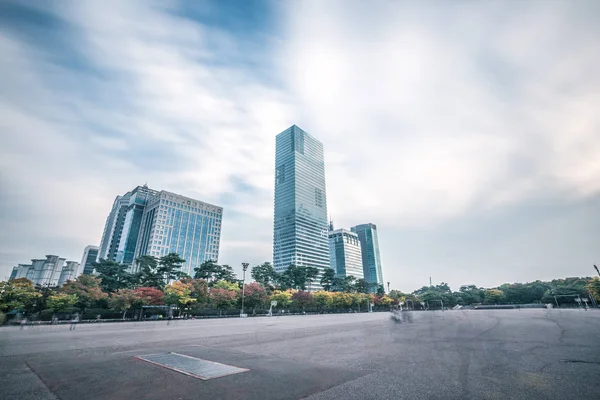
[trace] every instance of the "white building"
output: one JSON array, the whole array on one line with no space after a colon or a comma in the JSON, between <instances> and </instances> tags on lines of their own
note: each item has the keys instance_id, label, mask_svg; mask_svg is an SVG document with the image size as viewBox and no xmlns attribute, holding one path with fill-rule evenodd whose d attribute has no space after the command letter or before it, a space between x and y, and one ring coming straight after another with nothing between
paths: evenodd
<instances>
[{"instance_id":1,"label":"white building","mask_svg":"<svg viewBox=\"0 0 600 400\"><path fill-rule=\"evenodd\" d=\"M10 279L28 278L35 285L51 287L60 286L68 280L74 280L77 275L79 267L79 263L72 261L68 261L65 266L65 259L55 255L47 255L45 259L32 259L32 264L20 264L13 268Z\"/></svg>"},{"instance_id":2,"label":"white building","mask_svg":"<svg viewBox=\"0 0 600 400\"><path fill-rule=\"evenodd\" d=\"M341 229L333 230L333 223L330 226L329 238L330 260L331 268L335 270L337 277L343 278L349 276L353 276L357 279L363 279L364 277L361 250L361 244L357 234L345 229Z\"/></svg>"}]
</instances>

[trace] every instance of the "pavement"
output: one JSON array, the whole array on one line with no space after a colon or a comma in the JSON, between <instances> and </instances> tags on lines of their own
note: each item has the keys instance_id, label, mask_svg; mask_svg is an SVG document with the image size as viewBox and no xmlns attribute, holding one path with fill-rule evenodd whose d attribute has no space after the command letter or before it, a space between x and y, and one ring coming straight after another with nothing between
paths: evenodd
<instances>
[{"instance_id":1,"label":"pavement","mask_svg":"<svg viewBox=\"0 0 600 400\"><path fill-rule=\"evenodd\" d=\"M600 310L521 309L517 310L464 310L415 312L413 323L395 323L388 313L372 313L175 321L167 325L166 321L131 323L80 324L71 332L68 325L0 328L0 399L276 399L344 400L357 399L600 399ZM249 371L208 380L202 380L139 359L134 356L173 352L242 368Z\"/></svg>"}]
</instances>

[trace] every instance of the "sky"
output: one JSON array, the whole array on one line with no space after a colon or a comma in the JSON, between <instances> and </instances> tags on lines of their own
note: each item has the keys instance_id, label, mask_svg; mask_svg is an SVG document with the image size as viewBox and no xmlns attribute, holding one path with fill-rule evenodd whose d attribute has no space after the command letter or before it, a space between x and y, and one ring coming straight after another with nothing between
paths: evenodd
<instances>
[{"instance_id":1,"label":"sky","mask_svg":"<svg viewBox=\"0 0 600 400\"><path fill-rule=\"evenodd\" d=\"M145 183L153 189L170 191L225 207L219 263L232 265L241 275L241 262L259 263L272 260L273 202L275 136L294 123L324 143L328 209L338 229L372 221L378 228L384 280L393 288L411 291L432 283L448 282L455 291L463 284L492 287L505 283L594 275L592 263L600 263L600 26L600 3L594 0L469 1L317 0L261 1L70 1L0 0L0 279L7 278L13 266L52 253L80 262L85 245L98 244L114 197Z\"/></svg>"}]
</instances>

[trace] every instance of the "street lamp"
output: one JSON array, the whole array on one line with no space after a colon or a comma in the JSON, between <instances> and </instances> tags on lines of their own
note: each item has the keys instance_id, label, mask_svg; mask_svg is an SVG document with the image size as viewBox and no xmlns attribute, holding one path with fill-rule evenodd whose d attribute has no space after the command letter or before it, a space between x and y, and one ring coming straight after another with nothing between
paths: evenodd
<instances>
[{"instance_id":1,"label":"street lamp","mask_svg":"<svg viewBox=\"0 0 600 400\"><path fill-rule=\"evenodd\" d=\"M593 265L597 272L600 277L600 271L598 267L594 264L595 265Z\"/></svg>"},{"instance_id":2,"label":"street lamp","mask_svg":"<svg viewBox=\"0 0 600 400\"><path fill-rule=\"evenodd\" d=\"M242 305L240 318L244 316L244 308L245 288L245 274L247 269L249 265L249 263L244 262L243 264L242 262L243 270L243 279L242 298Z\"/></svg>"},{"instance_id":3,"label":"street lamp","mask_svg":"<svg viewBox=\"0 0 600 400\"><path fill-rule=\"evenodd\" d=\"M389 281L387 282L388 294L390 291L390 282Z\"/></svg>"}]
</instances>

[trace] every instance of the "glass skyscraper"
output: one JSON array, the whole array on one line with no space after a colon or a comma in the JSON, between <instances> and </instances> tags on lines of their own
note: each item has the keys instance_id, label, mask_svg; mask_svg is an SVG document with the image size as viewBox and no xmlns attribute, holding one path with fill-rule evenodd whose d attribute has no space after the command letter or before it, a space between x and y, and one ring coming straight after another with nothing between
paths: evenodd
<instances>
[{"instance_id":1,"label":"glass skyscraper","mask_svg":"<svg viewBox=\"0 0 600 400\"><path fill-rule=\"evenodd\" d=\"M343 278L353 276L357 279L364 279L364 273L362 261L361 244L357 234L353 232L343 229L334 230L331 223L329 234L330 260L331 268L336 271L336 276Z\"/></svg>"},{"instance_id":2,"label":"glass skyscraper","mask_svg":"<svg viewBox=\"0 0 600 400\"><path fill-rule=\"evenodd\" d=\"M186 261L183 266L182 271L193 277L195 268L203 262L210 260L218 261L223 208L166 191L162 191L148 201L143 213L135 258L145 255L160 257L170 253L176 253Z\"/></svg>"},{"instance_id":3,"label":"glass skyscraper","mask_svg":"<svg viewBox=\"0 0 600 400\"><path fill-rule=\"evenodd\" d=\"M357 234L361 244L362 262L363 266L364 278L367 283L374 284L370 291L375 291L379 285L383 285L383 279L380 255L378 240L377 229L376 225L371 223L363 224L351 228L351 231Z\"/></svg>"},{"instance_id":4,"label":"glass skyscraper","mask_svg":"<svg viewBox=\"0 0 600 400\"><path fill-rule=\"evenodd\" d=\"M330 259L328 237L327 210L323 144L298 127L294 125L277 135L276 140L274 219L274 236L273 263L276 271L281 272L291 264L316 267L321 271L330 266ZM313 282L310 289L317 289L321 286Z\"/></svg>"}]
</instances>

